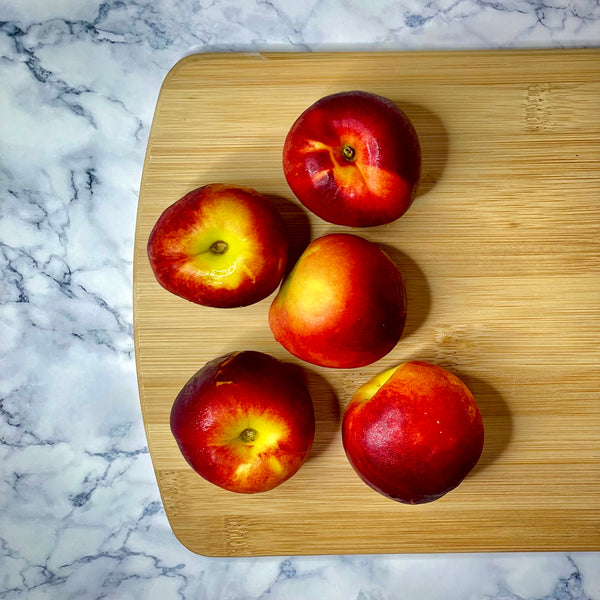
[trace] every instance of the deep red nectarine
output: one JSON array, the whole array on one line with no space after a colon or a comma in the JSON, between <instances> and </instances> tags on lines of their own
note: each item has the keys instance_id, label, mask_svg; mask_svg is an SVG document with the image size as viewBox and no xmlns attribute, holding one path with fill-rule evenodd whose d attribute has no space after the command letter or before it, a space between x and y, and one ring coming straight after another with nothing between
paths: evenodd
<instances>
[{"instance_id":1,"label":"deep red nectarine","mask_svg":"<svg viewBox=\"0 0 600 600\"><path fill-rule=\"evenodd\" d=\"M470 390L457 376L438 366L423 361L409 361L378 375L357 390L344 412L342 427L342 440L347 457L360 478L368 485L385 496L400 502L414 504L430 502L441 497L459 485L480 459L484 441L484 432L481 414Z\"/></svg>"},{"instance_id":2,"label":"deep red nectarine","mask_svg":"<svg viewBox=\"0 0 600 600\"><path fill-rule=\"evenodd\" d=\"M408 116L389 99L370 92L356 90L337 93L322 98L307 108L294 122L285 139L283 151L283 169L288 184L301 203L324 220L335 224L356 227L376 226L393 221L405 213L413 202L421 171L421 149L417 133Z\"/></svg>"}]
</instances>

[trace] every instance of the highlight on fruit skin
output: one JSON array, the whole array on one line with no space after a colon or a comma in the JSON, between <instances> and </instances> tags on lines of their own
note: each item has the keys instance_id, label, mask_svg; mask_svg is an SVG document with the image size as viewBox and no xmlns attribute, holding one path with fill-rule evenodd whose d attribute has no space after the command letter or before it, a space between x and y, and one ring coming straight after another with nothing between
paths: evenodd
<instances>
[{"instance_id":1,"label":"highlight on fruit skin","mask_svg":"<svg viewBox=\"0 0 600 600\"><path fill-rule=\"evenodd\" d=\"M265 492L273 489L293 477L307 460L315 436L315 415L311 397L305 381L303 372L298 366L281 361L265 353L254 351L240 351L227 354L209 361L190 378L178 394L172 406L170 418L171 431L185 460L206 481L228 491L246 494Z\"/></svg>"},{"instance_id":2,"label":"highlight on fruit skin","mask_svg":"<svg viewBox=\"0 0 600 600\"><path fill-rule=\"evenodd\" d=\"M166 290L182 298L200 305L217 308L232 308L251 305L262 300L274 292L283 277L288 257L288 234L284 220L274 204L266 197L250 187L231 184L213 183L194 189L166 208L158 218L150 233L147 245L148 259L157 282Z\"/></svg>"},{"instance_id":3,"label":"highlight on fruit skin","mask_svg":"<svg viewBox=\"0 0 600 600\"><path fill-rule=\"evenodd\" d=\"M293 123L285 138L282 157L284 175L289 186L301 203L321 219L334 224L352 227L371 227L389 223L401 217L409 208L414 200L421 176L422 151L418 135L409 117L391 99L361 89L335 93L321 98L304 110Z\"/></svg>"},{"instance_id":4,"label":"highlight on fruit skin","mask_svg":"<svg viewBox=\"0 0 600 600\"><path fill-rule=\"evenodd\" d=\"M342 439L347 458L362 481L387 498L406 504L423 504L439 499L458 486L474 468L480 458L484 443L484 428L480 411L470 390L460 378L439 366L427 362L414 360L403 363L376 376L356 390L343 415L342 428Z\"/></svg>"}]
</instances>

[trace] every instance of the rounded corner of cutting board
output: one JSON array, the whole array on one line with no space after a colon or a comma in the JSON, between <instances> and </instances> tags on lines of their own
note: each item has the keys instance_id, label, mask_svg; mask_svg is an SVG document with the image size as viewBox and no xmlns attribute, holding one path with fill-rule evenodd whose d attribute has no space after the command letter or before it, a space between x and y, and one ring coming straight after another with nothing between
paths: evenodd
<instances>
[{"instance_id":1,"label":"rounded corner of cutting board","mask_svg":"<svg viewBox=\"0 0 600 600\"><path fill-rule=\"evenodd\" d=\"M176 78L181 70L185 68L191 63L198 63L203 61L220 60L224 61L239 58L247 58L245 59L257 58L264 59L271 55L275 55L277 53L261 52L212 52L193 52L182 57L175 62L170 68L165 76L161 85L161 91L166 88L172 79Z\"/></svg>"},{"instance_id":2,"label":"rounded corner of cutting board","mask_svg":"<svg viewBox=\"0 0 600 600\"><path fill-rule=\"evenodd\" d=\"M179 76L181 70L187 67L189 63L194 63L208 58L214 55L214 53L204 53L194 52L184 56L179 59L170 67L161 84L158 96L158 102L166 89L169 89L171 81Z\"/></svg>"},{"instance_id":3,"label":"rounded corner of cutting board","mask_svg":"<svg viewBox=\"0 0 600 600\"><path fill-rule=\"evenodd\" d=\"M166 87L168 87L169 82L177 75L180 70L190 62L196 61L201 54L199 53L191 53L182 57L175 62L170 68L165 76L161 85L161 92Z\"/></svg>"},{"instance_id":4,"label":"rounded corner of cutting board","mask_svg":"<svg viewBox=\"0 0 600 600\"><path fill-rule=\"evenodd\" d=\"M210 543L202 544L198 542L197 538L190 538L190 536L185 534L185 526L177 519L172 517L163 502L163 507L172 533L175 538L185 549L194 554L207 558L225 558L228 556L226 552L220 553L216 552L209 547Z\"/></svg>"}]
</instances>

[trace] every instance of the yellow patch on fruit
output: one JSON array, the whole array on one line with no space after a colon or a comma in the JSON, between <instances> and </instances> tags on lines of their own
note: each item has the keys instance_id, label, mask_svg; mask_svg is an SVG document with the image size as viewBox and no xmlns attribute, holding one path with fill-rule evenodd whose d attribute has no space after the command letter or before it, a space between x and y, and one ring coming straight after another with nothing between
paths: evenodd
<instances>
[{"instance_id":1,"label":"yellow patch on fruit","mask_svg":"<svg viewBox=\"0 0 600 600\"><path fill-rule=\"evenodd\" d=\"M228 289L235 289L246 279L254 280L254 274L248 266L251 257L260 255L260 250L248 234L249 223L253 223L253 215L233 196L216 205L212 204L203 212L202 219L203 225L201 231L191 230L188 236L185 251L188 256L184 269L189 270L190 277L199 273L213 286Z\"/></svg>"},{"instance_id":2,"label":"yellow patch on fruit","mask_svg":"<svg viewBox=\"0 0 600 600\"><path fill-rule=\"evenodd\" d=\"M329 314L330 307L335 300L335 292L330 282L323 279L315 278L306 282L301 286L294 286L296 293L291 295L298 314L310 315L311 319L318 318L321 312L325 317L325 313Z\"/></svg>"},{"instance_id":3,"label":"yellow patch on fruit","mask_svg":"<svg viewBox=\"0 0 600 600\"><path fill-rule=\"evenodd\" d=\"M245 263L240 263L239 266L241 272L245 274L247 278L251 280L254 284L255 279L255 275L254 274L248 267Z\"/></svg>"},{"instance_id":4,"label":"yellow patch on fruit","mask_svg":"<svg viewBox=\"0 0 600 600\"><path fill-rule=\"evenodd\" d=\"M367 184L361 168L357 163L353 162L345 164L343 163L338 163L334 169L334 175L338 187L350 189L359 189L362 187L367 187Z\"/></svg>"},{"instance_id":5,"label":"yellow patch on fruit","mask_svg":"<svg viewBox=\"0 0 600 600\"><path fill-rule=\"evenodd\" d=\"M245 464L240 464L236 469L234 475L236 479L240 479L245 478L249 475L251 468L251 464L247 463L243 463Z\"/></svg>"},{"instance_id":6,"label":"yellow patch on fruit","mask_svg":"<svg viewBox=\"0 0 600 600\"><path fill-rule=\"evenodd\" d=\"M357 402L365 402L371 399L377 392L392 376L402 365L397 366L389 369L377 375L357 389L354 395L353 400Z\"/></svg>"},{"instance_id":7,"label":"yellow patch on fruit","mask_svg":"<svg viewBox=\"0 0 600 600\"><path fill-rule=\"evenodd\" d=\"M393 189L397 194L398 186L409 185L396 174L378 166L368 164L368 150L362 141L355 139L342 139L338 147L329 146L316 140L309 140L304 144L303 151L309 154L318 151L325 151L329 154L330 166L312 175L313 181L316 185L325 178L326 180L332 172L338 188L356 191L363 189L362 194L368 190L378 197L384 197ZM345 155L346 149L350 149L352 159Z\"/></svg>"},{"instance_id":8,"label":"yellow patch on fruit","mask_svg":"<svg viewBox=\"0 0 600 600\"><path fill-rule=\"evenodd\" d=\"M332 272L324 271L318 274L312 271L310 267L311 255L318 251L317 245L308 247L282 286L279 296L280 302L285 297L285 304L293 315L300 315L314 323L316 318L330 318L333 306L340 302L341 295L336 290L336 286L331 284L335 277L335 266Z\"/></svg>"},{"instance_id":9,"label":"yellow patch on fruit","mask_svg":"<svg viewBox=\"0 0 600 600\"><path fill-rule=\"evenodd\" d=\"M330 147L322 142L318 141L319 140L307 139L302 149L303 151L308 153L312 152L316 150L325 150L330 151Z\"/></svg>"},{"instance_id":10,"label":"yellow patch on fruit","mask_svg":"<svg viewBox=\"0 0 600 600\"><path fill-rule=\"evenodd\" d=\"M377 196L386 196L393 189L397 195L400 186L408 187L408 183L396 174L379 167L368 165L362 165L361 175L365 182L368 182L369 189Z\"/></svg>"},{"instance_id":11,"label":"yellow patch on fruit","mask_svg":"<svg viewBox=\"0 0 600 600\"><path fill-rule=\"evenodd\" d=\"M251 476L252 470L265 462L272 471L279 474L283 471L283 466L277 458L267 455L277 448L281 440L289 435L289 425L270 412L248 414L240 410L234 421L221 435L221 444L231 446L234 451L244 462L236 468L235 474L236 478L245 478ZM252 436L243 435L248 430L252 430Z\"/></svg>"},{"instance_id":12,"label":"yellow patch on fruit","mask_svg":"<svg viewBox=\"0 0 600 600\"><path fill-rule=\"evenodd\" d=\"M272 456L271 455L268 459L268 463L271 470L272 471L278 474L282 473L284 469L282 464L276 457Z\"/></svg>"}]
</instances>

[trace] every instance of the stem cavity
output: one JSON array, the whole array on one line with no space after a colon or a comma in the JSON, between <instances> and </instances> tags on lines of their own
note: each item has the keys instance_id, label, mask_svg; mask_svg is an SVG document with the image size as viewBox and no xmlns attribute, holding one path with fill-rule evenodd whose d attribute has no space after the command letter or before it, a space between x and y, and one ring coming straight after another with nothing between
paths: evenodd
<instances>
[{"instance_id":1,"label":"stem cavity","mask_svg":"<svg viewBox=\"0 0 600 600\"><path fill-rule=\"evenodd\" d=\"M241 432L240 437L241 438L243 442L247 443L254 442L256 439L257 435L257 431L251 428L247 428Z\"/></svg>"},{"instance_id":2,"label":"stem cavity","mask_svg":"<svg viewBox=\"0 0 600 600\"><path fill-rule=\"evenodd\" d=\"M342 154L345 159L350 162L352 162L355 158L356 153L354 148L348 145L347 145L342 148Z\"/></svg>"},{"instance_id":3,"label":"stem cavity","mask_svg":"<svg viewBox=\"0 0 600 600\"><path fill-rule=\"evenodd\" d=\"M209 250L214 254L220 255L226 253L229 247L226 241L219 240L217 241L216 241L210 246Z\"/></svg>"}]
</instances>

